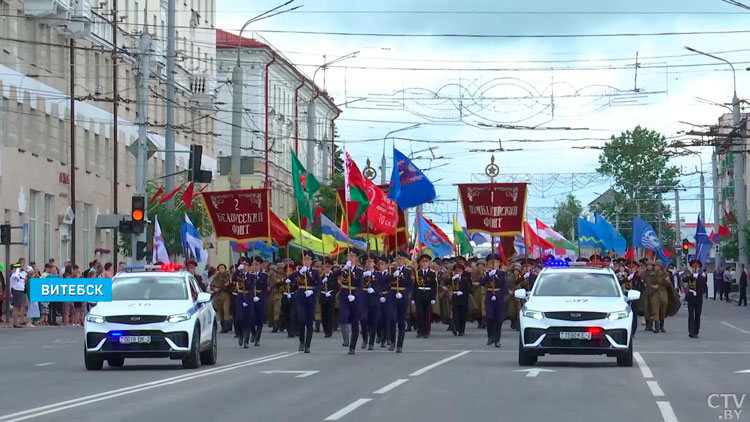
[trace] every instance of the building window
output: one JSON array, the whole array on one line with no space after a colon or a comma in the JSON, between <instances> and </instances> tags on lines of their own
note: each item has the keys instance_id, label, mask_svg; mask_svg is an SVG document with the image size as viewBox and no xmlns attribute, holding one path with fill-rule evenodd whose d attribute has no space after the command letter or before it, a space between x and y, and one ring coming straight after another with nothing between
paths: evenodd
<instances>
[{"instance_id":1,"label":"building window","mask_svg":"<svg viewBox=\"0 0 750 422\"><path fill-rule=\"evenodd\" d=\"M135 25L139 25L140 21L139 17L140 11L139 3L140 2L136 1L134 3L134 7L133 20L135 24ZM140 28L135 28L133 32L137 32Z\"/></svg>"},{"instance_id":2,"label":"building window","mask_svg":"<svg viewBox=\"0 0 750 422\"><path fill-rule=\"evenodd\" d=\"M95 133L94 136L94 165L93 163L95 173L98 175L101 175L101 169L100 171L101 161L101 154L100 139L100 135Z\"/></svg>"},{"instance_id":3,"label":"building window","mask_svg":"<svg viewBox=\"0 0 750 422\"><path fill-rule=\"evenodd\" d=\"M67 135L65 132L65 123L63 119L58 119L58 143L59 149L58 153L61 164L66 164L68 160L67 159L68 155L66 139L67 139Z\"/></svg>"},{"instance_id":4,"label":"building window","mask_svg":"<svg viewBox=\"0 0 750 422\"><path fill-rule=\"evenodd\" d=\"M9 136L7 132L9 127L10 116L9 101L7 98L2 98L2 95L0 95L0 99L2 102L2 113L0 113L0 122L2 122L2 130L0 130L0 139L2 139L2 145L9 146Z\"/></svg>"},{"instance_id":5,"label":"building window","mask_svg":"<svg viewBox=\"0 0 750 422\"><path fill-rule=\"evenodd\" d=\"M83 246L84 266L93 259L91 257L92 255L90 233L91 233L91 205L87 204L83 204L83 214L82 218L83 228L82 227L83 233L82 232L83 242Z\"/></svg>"},{"instance_id":6,"label":"building window","mask_svg":"<svg viewBox=\"0 0 750 422\"><path fill-rule=\"evenodd\" d=\"M90 132L87 128L84 131L84 142L83 147L84 151L85 171L89 173L91 172L91 145Z\"/></svg>"},{"instance_id":7,"label":"building window","mask_svg":"<svg viewBox=\"0 0 750 422\"><path fill-rule=\"evenodd\" d=\"M37 207L39 192L32 190L30 192L29 210L28 235L29 261L37 261L36 251L37 253L36 237Z\"/></svg>"},{"instance_id":8,"label":"building window","mask_svg":"<svg viewBox=\"0 0 750 422\"><path fill-rule=\"evenodd\" d=\"M51 253L51 239L52 235L51 228L51 217L53 210L52 201L53 203L53 195L45 195L44 200L43 240L44 256L44 262L49 262L49 259L52 258Z\"/></svg>"},{"instance_id":9,"label":"building window","mask_svg":"<svg viewBox=\"0 0 750 422\"><path fill-rule=\"evenodd\" d=\"M51 124L51 117L49 114L45 114L44 137L44 141L43 139L45 149L44 156L49 159L53 158L54 149L54 145L51 133L52 133Z\"/></svg>"},{"instance_id":10,"label":"building window","mask_svg":"<svg viewBox=\"0 0 750 422\"><path fill-rule=\"evenodd\" d=\"M100 85L100 54L98 53L94 53L94 80L95 88Z\"/></svg>"}]
</instances>

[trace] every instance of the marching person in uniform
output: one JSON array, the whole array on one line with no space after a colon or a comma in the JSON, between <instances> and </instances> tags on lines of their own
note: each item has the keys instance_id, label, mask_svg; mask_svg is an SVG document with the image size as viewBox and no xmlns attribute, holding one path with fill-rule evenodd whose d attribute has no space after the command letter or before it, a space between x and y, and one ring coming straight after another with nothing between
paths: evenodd
<instances>
[{"instance_id":1,"label":"marching person in uniform","mask_svg":"<svg viewBox=\"0 0 750 422\"><path fill-rule=\"evenodd\" d=\"M377 258L374 254L365 254L365 269L363 273L362 288L362 300L360 303L360 319L362 338L362 350L369 347L371 351L374 349L374 336L377 324L379 306L375 274L376 270L375 266L375 262Z\"/></svg>"},{"instance_id":2,"label":"marching person in uniform","mask_svg":"<svg viewBox=\"0 0 750 422\"><path fill-rule=\"evenodd\" d=\"M244 291L244 281L243 270L245 266L250 264L246 262L246 258L243 257L238 260L238 264L231 276L232 284L232 304L231 311L233 316L234 330L235 338L241 338L241 331L239 325L239 321L241 309L240 291Z\"/></svg>"},{"instance_id":3,"label":"marching person in uniform","mask_svg":"<svg viewBox=\"0 0 750 422\"><path fill-rule=\"evenodd\" d=\"M465 336L465 329L468 310L468 301L472 286L471 275L465 271L465 267L463 263L456 263L454 266L454 274L449 280L449 292L451 296L451 300L452 326L454 335Z\"/></svg>"},{"instance_id":4,"label":"marching person in uniform","mask_svg":"<svg viewBox=\"0 0 750 422\"><path fill-rule=\"evenodd\" d=\"M407 310L409 305L409 298L412 292L413 286L413 270L406 263L408 257L408 253L404 251L399 251L397 259L397 268L392 274L390 281L390 290L387 298L388 310L388 332L391 343L388 351L396 350L397 353L402 353L403 344L404 342ZM398 333L396 338L396 329L397 327Z\"/></svg>"},{"instance_id":5,"label":"marching person in uniform","mask_svg":"<svg viewBox=\"0 0 750 422\"><path fill-rule=\"evenodd\" d=\"M263 269L263 259L257 255L253 261L253 267L255 283L253 293L254 323L252 327L252 341L255 346L259 346L263 327L266 322L267 317L266 313L269 284L268 274Z\"/></svg>"},{"instance_id":6,"label":"marching person in uniform","mask_svg":"<svg viewBox=\"0 0 750 422\"><path fill-rule=\"evenodd\" d=\"M240 333L238 343L245 348L248 348L254 317L254 308L252 300L255 278L249 272L250 266L247 264L241 264L241 269L236 281L240 285L236 287L238 293L236 306L239 332Z\"/></svg>"},{"instance_id":7,"label":"marching person in uniform","mask_svg":"<svg viewBox=\"0 0 750 422\"><path fill-rule=\"evenodd\" d=\"M219 319L221 327L221 333L225 333L232 330L232 318L230 309L230 305L232 300L232 283L230 274L227 272L227 268L225 264L219 264L217 267L217 273L213 278L210 285L211 292L213 293L213 305Z\"/></svg>"},{"instance_id":8,"label":"marching person in uniform","mask_svg":"<svg viewBox=\"0 0 750 422\"><path fill-rule=\"evenodd\" d=\"M490 253L487 258L489 271L480 279L479 284L486 286L486 293L485 304L487 311L487 326L488 340L487 345L494 344L496 348L500 348L501 328L503 318L504 298L505 294L508 290L508 286L506 278L506 273L500 269L499 262L500 258L497 254Z\"/></svg>"},{"instance_id":9,"label":"marching person in uniform","mask_svg":"<svg viewBox=\"0 0 750 422\"><path fill-rule=\"evenodd\" d=\"M344 339L342 346L349 348L349 355L355 354L356 344L359 336L360 310L360 303L363 299L361 292L361 288L364 271L357 267L358 263L358 254L351 249L348 254L348 260L343 268L339 271L338 278L340 287L339 294L339 305L341 329L342 335Z\"/></svg>"},{"instance_id":10,"label":"marching person in uniform","mask_svg":"<svg viewBox=\"0 0 750 422\"><path fill-rule=\"evenodd\" d=\"M706 275L701 270L702 262L695 259L690 262L693 272L687 275L683 280L686 290L686 300L688 308L688 329L690 338L697 338L699 333L703 301L703 296L707 291L707 284Z\"/></svg>"},{"instance_id":11,"label":"marching person in uniform","mask_svg":"<svg viewBox=\"0 0 750 422\"><path fill-rule=\"evenodd\" d=\"M523 276L521 273L522 269L517 263L512 266L512 271L507 276L507 280L509 287L509 291L505 299L505 306L507 314L507 318L511 321L511 329L519 330L519 313L522 306L521 300L516 298L514 294L515 290L520 289L530 290L529 283L529 279L531 275L532 268L529 266L527 271ZM504 317L501 321L505 319Z\"/></svg>"},{"instance_id":12,"label":"marching person in uniform","mask_svg":"<svg viewBox=\"0 0 750 422\"><path fill-rule=\"evenodd\" d=\"M286 326L287 334L287 338L292 338L297 336L297 315L295 303L295 297L296 293L293 287L291 278L295 271L295 265L289 261L284 268L286 280L280 281L279 290L282 292L281 307L284 322L283 326Z\"/></svg>"},{"instance_id":13,"label":"marching person in uniform","mask_svg":"<svg viewBox=\"0 0 750 422\"><path fill-rule=\"evenodd\" d=\"M621 285L626 294L631 290L637 290L643 295L644 291L644 287L640 269L638 263L634 261L630 261L628 264L629 269L623 274ZM630 306L633 313L632 334L634 338L638 325L638 315L640 304L640 299L635 301L630 301Z\"/></svg>"},{"instance_id":14,"label":"marching person in uniform","mask_svg":"<svg viewBox=\"0 0 750 422\"><path fill-rule=\"evenodd\" d=\"M333 333L335 309L335 298L339 289L338 278L336 274L332 271L333 261L330 257L325 257L323 264L323 269L321 283L321 293L319 298L321 313L321 320L325 338L331 337Z\"/></svg>"},{"instance_id":15,"label":"marching person in uniform","mask_svg":"<svg viewBox=\"0 0 750 422\"><path fill-rule=\"evenodd\" d=\"M653 330L654 333L665 333L664 325L664 321L666 317L669 297L673 287L669 275L664 268L660 261L657 261L654 273L654 281L651 287L652 294L650 299L651 309L651 319L654 325Z\"/></svg>"},{"instance_id":16,"label":"marching person in uniform","mask_svg":"<svg viewBox=\"0 0 750 422\"><path fill-rule=\"evenodd\" d=\"M645 260L643 264L646 268L642 273L642 277L644 288L643 311L646 325L645 331L653 331L652 308L652 302L657 300L654 295L657 278L656 270L654 268L654 263L650 260Z\"/></svg>"},{"instance_id":17,"label":"marching person in uniform","mask_svg":"<svg viewBox=\"0 0 750 422\"><path fill-rule=\"evenodd\" d=\"M384 255L378 258L378 270L375 275L378 294L379 317L377 325L377 335L381 348L384 348L388 339L388 296L390 289L390 283L393 277L389 268L390 261L388 257Z\"/></svg>"},{"instance_id":18,"label":"marching person in uniform","mask_svg":"<svg viewBox=\"0 0 750 422\"><path fill-rule=\"evenodd\" d=\"M293 281L296 292L295 303L297 314L297 325L300 345L298 351L306 353L310 353L310 349L313 333L314 317L316 301L315 295L319 289L320 277L318 271L312 268L313 258L313 253L310 249L303 252L302 267L289 278Z\"/></svg>"},{"instance_id":19,"label":"marching person in uniform","mask_svg":"<svg viewBox=\"0 0 750 422\"><path fill-rule=\"evenodd\" d=\"M478 324L477 329L486 329L486 308L484 305L484 301L486 293L485 287L480 285L479 280L485 275L486 262L483 260L478 260L475 267L472 271L472 287L473 285L472 296L473 302L476 306L477 320Z\"/></svg>"},{"instance_id":20,"label":"marching person in uniform","mask_svg":"<svg viewBox=\"0 0 750 422\"><path fill-rule=\"evenodd\" d=\"M429 326L431 319L432 307L436 302L438 286L437 285L437 273L429 268L431 259L430 255L423 254L417 259L421 268L415 273L415 287L413 297L416 307L417 338L428 338L429 334Z\"/></svg>"}]
</instances>

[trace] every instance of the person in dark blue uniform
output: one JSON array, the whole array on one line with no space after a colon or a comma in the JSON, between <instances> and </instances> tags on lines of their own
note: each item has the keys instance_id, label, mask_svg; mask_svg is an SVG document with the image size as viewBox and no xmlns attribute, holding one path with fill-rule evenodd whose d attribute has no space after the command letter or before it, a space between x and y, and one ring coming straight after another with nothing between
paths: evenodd
<instances>
[{"instance_id":1,"label":"person in dark blue uniform","mask_svg":"<svg viewBox=\"0 0 750 422\"><path fill-rule=\"evenodd\" d=\"M480 279L478 283L486 287L485 305L487 310L487 322L488 340L487 345L493 345L498 348L500 347L501 329L504 311L504 300L505 296L509 290L506 278L506 272L500 269L500 257L496 254L490 253L487 258L488 265L486 274Z\"/></svg>"},{"instance_id":2,"label":"person in dark blue uniform","mask_svg":"<svg viewBox=\"0 0 750 422\"><path fill-rule=\"evenodd\" d=\"M238 344L246 348L248 348L254 317L254 308L252 299L254 290L255 278L249 271L250 266L243 263L237 278L237 283L239 283L237 300L238 300L236 307L238 310L238 326L240 333Z\"/></svg>"},{"instance_id":3,"label":"person in dark blue uniform","mask_svg":"<svg viewBox=\"0 0 750 422\"><path fill-rule=\"evenodd\" d=\"M339 289L337 274L332 271L333 261L330 257L326 257L323 262L323 270L321 274L321 293L319 296L319 300L321 308L321 319L325 338L331 337L333 333L335 309L335 303L336 295Z\"/></svg>"},{"instance_id":4,"label":"person in dark blue uniform","mask_svg":"<svg viewBox=\"0 0 750 422\"><path fill-rule=\"evenodd\" d=\"M242 269L245 265L249 265L249 261L245 257L241 257L238 261L238 263L231 275L232 297L232 303L230 311L233 317L234 338L242 338L238 319L242 310L237 306L241 304L238 291L240 290L244 290L244 281L240 277L243 272Z\"/></svg>"},{"instance_id":5,"label":"person in dark blue uniform","mask_svg":"<svg viewBox=\"0 0 750 422\"><path fill-rule=\"evenodd\" d=\"M269 286L268 281L268 274L262 270L263 258L256 256L253 261L252 270L255 283L253 294L253 302L254 322L251 328L252 332L252 341L255 346L259 346L262 330L267 318L266 313L267 299Z\"/></svg>"},{"instance_id":6,"label":"person in dark blue uniform","mask_svg":"<svg viewBox=\"0 0 750 422\"><path fill-rule=\"evenodd\" d=\"M413 297L416 307L417 338L421 337L425 338L429 338L429 326L431 322L432 305L436 302L438 288L437 273L430 269L431 255L423 254L417 259L421 268L414 273L414 278L415 287Z\"/></svg>"},{"instance_id":7,"label":"person in dark blue uniform","mask_svg":"<svg viewBox=\"0 0 750 422\"><path fill-rule=\"evenodd\" d=\"M344 338L343 346L349 348L349 354L354 354L359 335L360 311L360 303L363 299L361 291L362 280L364 271L357 267L359 261L356 252L350 250L346 264L337 274L340 287L339 294L339 310L342 335Z\"/></svg>"},{"instance_id":8,"label":"person in dark blue uniform","mask_svg":"<svg viewBox=\"0 0 750 422\"><path fill-rule=\"evenodd\" d=\"M378 270L375 275L377 288L379 315L377 326L377 341L383 349L386 345L386 342L390 340L388 333L388 297L390 290L390 282L393 278L391 269L389 268L390 260L388 256L384 255L378 258Z\"/></svg>"},{"instance_id":9,"label":"person in dark blue uniform","mask_svg":"<svg viewBox=\"0 0 750 422\"><path fill-rule=\"evenodd\" d=\"M299 352L310 353L310 348L313 332L315 308L315 295L320 287L320 279L318 271L312 268L313 258L313 253L310 249L303 252L302 266L299 270L292 274L290 278L293 282L296 290L295 305L297 312L297 327L299 338Z\"/></svg>"},{"instance_id":10,"label":"person in dark blue uniform","mask_svg":"<svg viewBox=\"0 0 750 422\"><path fill-rule=\"evenodd\" d=\"M699 333L703 301L703 297L707 289L707 283L705 274L701 270L702 262L695 259L690 262L693 272L687 275L683 280L687 291L685 299L688 307L688 326L690 338L697 338Z\"/></svg>"},{"instance_id":11,"label":"person in dark blue uniform","mask_svg":"<svg viewBox=\"0 0 750 422\"><path fill-rule=\"evenodd\" d=\"M377 271L375 265L378 256L372 254L366 255L365 268L363 275L362 293L363 299L360 305L360 318L362 334L362 349L368 348L370 350L374 350L374 346L377 324L379 317L379 302L378 287L376 275Z\"/></svg>"},{"instance_id":12,"label":"person in dark blue uniform","mask_svg":"<svg viewBox=\"0 0 750 422\"><path fill-rule=\"evenodd\" d=\"M463 263L456 263L453 268L454 273L444 287L448 287L448 293L452 295L451 302L452 323L451 326L454 335L461 336L465 336L465 329L468 310L468 298L471 292L472 286L471 275L465 271L465 267Z\"/></svg>"},{"instance_id":13,"label":"person in dark blue uniform","mask_svg":"<svg viewBox=\"0 0 750 422\"><path fill-rule=\"evenodd\" d=\"M398 251L397 265L390 279L389 294L387 298L388 320L388 332L391 344L388 351L396 350L397 353L401 353L404 341L406 325L406 316L413 287L413 271L406 263L408 257L408 253L404 251ZM396 328L398 328L398 336L396 339Z\"/></svg>"}]
</instances>

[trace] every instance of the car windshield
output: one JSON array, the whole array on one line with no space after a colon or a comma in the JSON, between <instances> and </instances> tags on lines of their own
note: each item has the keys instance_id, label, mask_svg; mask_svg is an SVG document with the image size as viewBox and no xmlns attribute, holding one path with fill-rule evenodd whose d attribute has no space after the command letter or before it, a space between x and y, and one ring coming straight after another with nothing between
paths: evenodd
<instances>
[{"instance_id":1,"label":"car windshield","mask_svg":"<svg viewBox=\"0 0 750 422\"><path fill-rule=\"evenodd\" d=\"M112 300L186 300L188 296L185 280L179 277L145 277L132 276L134 277L115 278L112 283Z\"/></svg>"},{"instance_id":2,"label":"car windshield","mask_svg":"<svg viewBox=\"0 0 750 422\"><path fill-rule=\"evenodd\" d=\"M536 283L536 291L533 293L537 296L577 296L600 297L616 297L621 295L620 291L615 279L611 274L597 273L565 272L555 272L551 273L541 274Z\"/></svg>"}]
</instances>

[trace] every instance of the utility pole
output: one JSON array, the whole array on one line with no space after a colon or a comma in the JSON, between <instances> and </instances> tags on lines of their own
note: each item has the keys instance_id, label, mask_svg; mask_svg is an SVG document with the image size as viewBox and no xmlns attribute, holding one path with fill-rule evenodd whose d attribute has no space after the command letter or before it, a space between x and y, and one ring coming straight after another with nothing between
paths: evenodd
<instances>
[{"instance_id":1,"label":"utility pole","mask_svg":"<svg viewBox=\"0 0 750 422\"><path fill-rule=\"evenodd\" d=\"M737 228L738 236L739 264L747 266L746 252L746 238L744 229L747 221L746 213L747 213L744 177L744 131L741 127L740 103L735 90L732 102L733 104L733 126L735 137L732 143L733 147L734 171L734 198L737 211Z\"/></svg>"},{"instance_id":2,"label":"utility pole","mask_svg":"<svg viewBox=\"0 0 750 422\"><path fill-rule=\"evenodd\" d=\"M175 0L168 0L167 17L167 49L166 72L167 85L166 90L166 121L167 125L165 131L165 188L166 192L171 192L175 187L175 174L176 170L175 155L175 57ZM173 209L174 205L174 196L166 203L167 209ZM145 194L145 185L143 193Z\"/></svg>"},{"instance_id":3,"label":"utility pole","mask_svg":"<svg viewBox=\"0 0 750 422\"><path fill-rule=\"evenodd\" d=\"M718 177L717 146L714 146L712 154L713 199L714 213L714 229L718 234L718 229L721 221L719 216L720 216L719 194ZM720 248L715 248L716 268L723 265L723 260L720 254Z\"/></svg>"},{"instance_id":4,"label":"utility pole","mask_svg":"<svg viewBox=\"0 0 750 422\"><path fill-rule=\"evenodd\" d=\"M232 77L232 94L233 98L232 107L231 160L230 175L230 190L236 190L240 189L241 181L240 171L241 159L242 116L243 106L243 79L238 50L238 58L237 63L233 70Z\"/></svg>"},{"instance_id":5,"label":"utility pole","mask_svg":"<svg viewBox=\"0 0 750 422\"><path fill-rule=\"evenodd\" d=\"M699 190L700 204L700 212L701 218L705 225L706 220L705 207L705 180L704 173L701 168L700 176L700 180L699 184L700 186Z\"/></svg>"},{"instance_id":6,"label":"utility pole","mask_svg":"<svg viewBox=\"0 0 750 422\"><path fill-rule=\"evenodd\" d=\"M679 196L679 189L676 188L674 192L675 192L675 212L676 222L675 243L680 245L681 241L681 223L680 214L679 201L680 203Z\"/></svg>"},{"instance_id":7,"label":"utility pole","mask_svg":"<svg viewBox=\"0 0 750 422\"><path fill-rule=\"evenodd\" d=\"M150 59L151 37L145 26L139 44L139 74L137 98L138 114L138 135L135 196L146 196L146 190L148 142L147 135L148 92L150 75ZM132 241L131 246L133 264L144 264L146 260L137 260L137 242L146 242L147 238L147 229L141 233L133 233L131 237Z\"/></svg>"},{"instance_id":8,"label":"utility pole","mask_svg":"<svg viewBox=\"0 0 750 422\"><path fill-rule=\"evenodd\" d=\"M118 151L119 147L118 140L118 107L119 103L118 76L117 48L118 12L118 5L117 0L113 0L112 20L113 42L112 64L113 66L112 72L113 78L112 84L113 92L113 134L112 138L113 152L113 214L118 215ZM115 227L113 230L113 264L117 265L118 259L118 231Z\"/></svg>"},{"instance_id":9,"label":"utility pole","mask_svg":"<svg viewBox=\"0 0 750 422\"><path fill-rule=\"evenodd\" d=\"M69 63L70 67L70 207L73 212L74 216L70 226L71 248L71 253L68 259L75 264L76 261L76 225L77 215L75 215L76 209L76 140L75 131L76 127L75 110L75 43L72 38L69 43L70 57Z\"/></svg>"}]
</instances>

